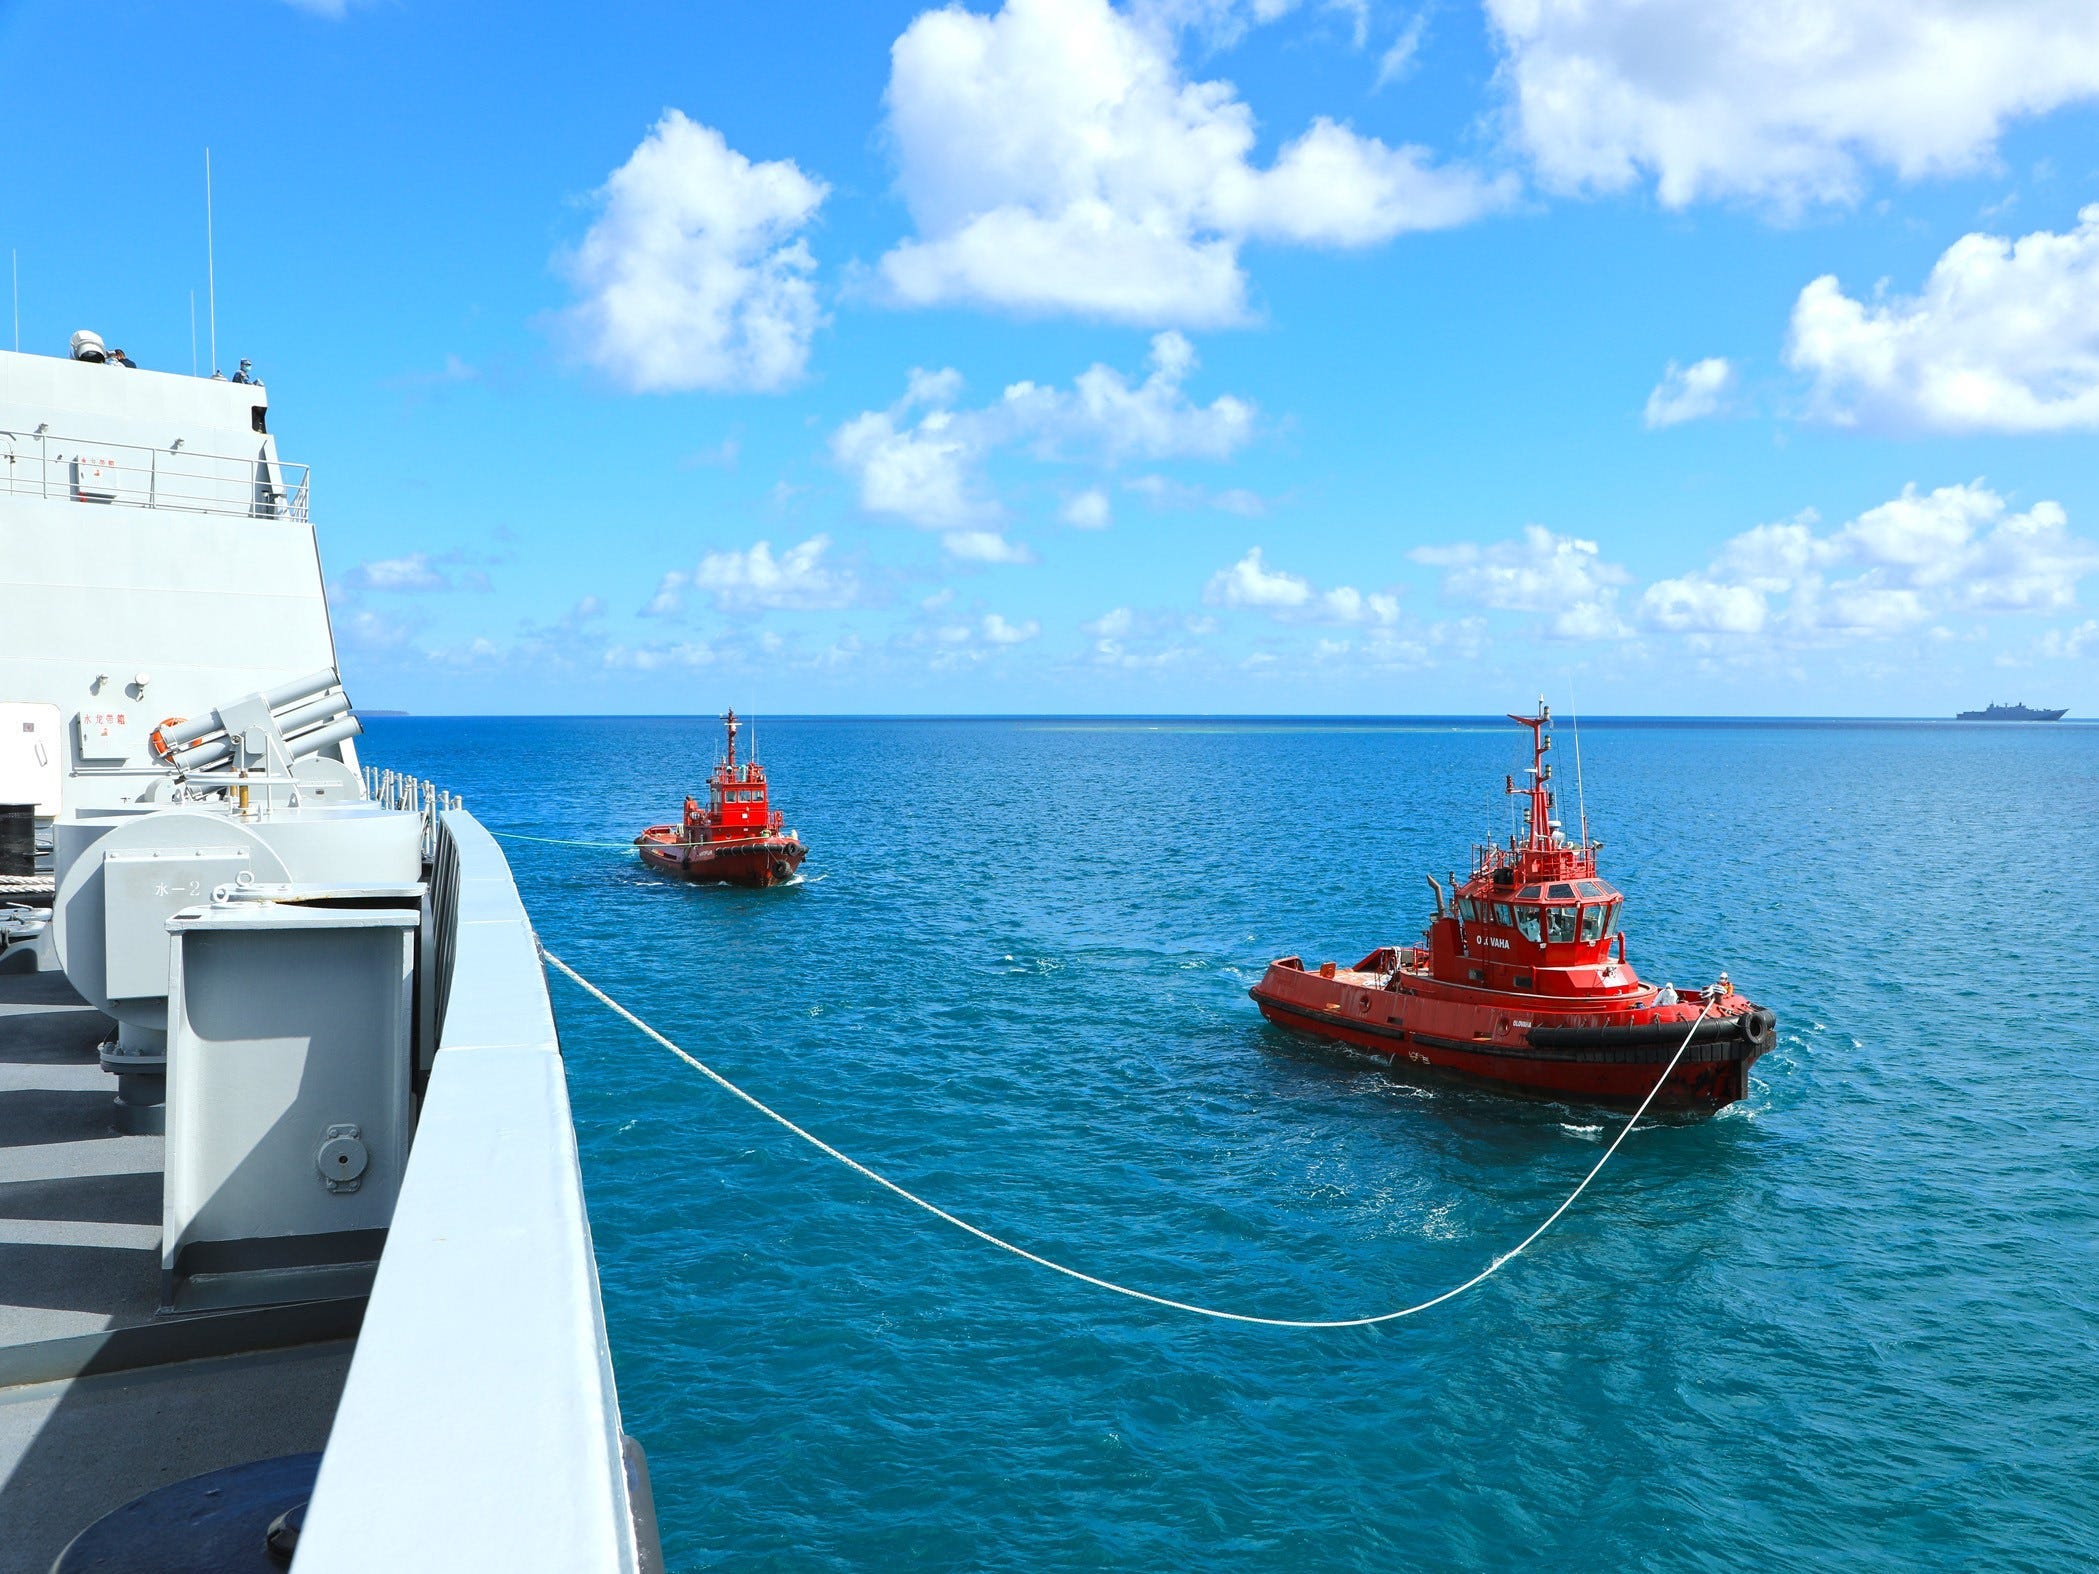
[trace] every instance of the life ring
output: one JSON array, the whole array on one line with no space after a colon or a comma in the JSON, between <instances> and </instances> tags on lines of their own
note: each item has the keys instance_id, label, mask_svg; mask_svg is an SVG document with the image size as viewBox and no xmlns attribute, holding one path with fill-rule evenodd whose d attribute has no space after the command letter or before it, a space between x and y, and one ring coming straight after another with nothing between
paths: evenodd
<instances>
[{"instance_id":1,"label":"life ring","mask_svg":"<svg viewBox=\"0 0 2099 1574\"><path fill-rule=\"evenodd\" d=\"M168 729L184 724L189 718L181 716L165 717L161 722L149 735L149 744L155 754L164 759L174 751L164 740L164 732Z\"/></svg>"}]
</instances>

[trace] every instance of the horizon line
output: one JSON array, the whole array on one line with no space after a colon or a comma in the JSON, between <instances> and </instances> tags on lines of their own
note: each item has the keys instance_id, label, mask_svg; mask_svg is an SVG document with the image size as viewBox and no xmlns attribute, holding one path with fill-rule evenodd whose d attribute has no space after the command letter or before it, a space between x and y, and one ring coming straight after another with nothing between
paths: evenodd
<instances>
[{"instance_id":1,"label":"horizon line","mask_svg":"<svg viewBox=\"0 0 2099 1574\"><path fill-rule=\"evenodd\" d=\"M869 711L865 712L757 712L745 714L773 721L1222 721L1501 722L1511 715L1505 712L1386 713L1345 711L1330 712L1040 711L935 712ZM1582 716L1570 712L1563 718L1572 723L1731 722L1945 723L1949 725L2004 726L2002 722L1964 722L1957 715L1831 715L1764 713L1606 713ZM352 713L366 719L478 720L485 719L556 720L720 720L720 712L472 712L421 712L352 706ZM2065 716L2053 722L2009 723L2034 726L2091 725L2091 718Z\"/></svg>"}]
</instances>

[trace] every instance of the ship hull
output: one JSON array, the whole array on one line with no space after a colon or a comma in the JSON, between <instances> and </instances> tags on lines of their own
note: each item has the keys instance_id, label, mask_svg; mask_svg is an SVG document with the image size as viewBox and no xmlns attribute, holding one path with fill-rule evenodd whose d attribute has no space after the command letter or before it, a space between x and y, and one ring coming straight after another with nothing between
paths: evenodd
<instances>
[{"instance_id":1,"label":"ship hull","mask_svg":"<svg viewBox=\"0 0 2099 1574\"><path fill-rule=\"evenodd\" d=\"M769 837L691 845L680 844L673 829L660 837L651 831L636 840L643 862L655 870L695 882L761 888L782 884L794 876L808 853L805 845L795 838Z\"/></svg>"},{"instance_id":2,"label":"ship hull","mask_svg":"<svg viewBox=\"0 0 2099 1574\"><path fill-rule=\"evenodd\" d=\"M1388 990L1378 978L1340 973L1330 979L1279 963L1249 993L1266 1018L1278 1026L1390 1058L1398 1068L1431 1072L1514 1093L1623 1108L1635 1107L1646 1098L1693 1026L1695 1005L1679 1020L1647 1020L1663 1013L1599 1010L1539 1011L1537 999L1448 1000ZM1741 1003L1744 1009L1699 1023L1690 1045L1653 1100L1653 1109L1692 1115L1709 1114L1747 1095L1749 1068L1776 1040L1773 1014Z\"/></svg>"}]
</instances>

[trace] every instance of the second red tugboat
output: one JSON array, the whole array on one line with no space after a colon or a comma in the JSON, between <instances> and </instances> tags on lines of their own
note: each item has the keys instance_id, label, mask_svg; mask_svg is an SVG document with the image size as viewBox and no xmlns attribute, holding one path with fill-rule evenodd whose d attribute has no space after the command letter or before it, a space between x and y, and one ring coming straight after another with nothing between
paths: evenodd
<instances>
[{"instance_id":1,"label":"second red tugboat","mask_svg":"<svg viewBox=\"0 0 2099 1574\"><path fill-rule=\"evenodd\" d=\"M1348 969L1329 962L1310 972L1295 955L1273 962L1250 994L1269 1021L1508 1089L1587 1102L1633 1106L1647 1096L1689 1032L1693 1039L1653 1102L1655 1108L1707 1114L1745 1096L1750 1066L1775 1043L1775 1015L1735 992L1723 972L1713 989L1685 996L1642 982L1626 958L1619 891L1597 877L1597 842L1568 843L1551 809L1549 710L1541 701L1537 715L1509 717L1532 730L1534 762L1525 785L1507 784L1528 802L1525 835L1478 849L1472 878L1446 893L1432 875L1437 910L1420 946L1379 948Z\"/></svg>"},{"instance_id":2,"label":"second red tugboat","mask_svg":"<svg viewBox=\"0 0 2099 1574\"><path fill-rule=\"evenodd\" d=\"M732 709L725 717L726 751L710 777L708 802L704 807L691 797L685 799L682 825L652 825L634 840L645 863L657 869L699 882L768 887L793 877L808 852L796 832L784 829L784 816L769 806L769 789L764 769L754 758L738 764L736 737L742 725Z\"/></svg>"}]
</instances>

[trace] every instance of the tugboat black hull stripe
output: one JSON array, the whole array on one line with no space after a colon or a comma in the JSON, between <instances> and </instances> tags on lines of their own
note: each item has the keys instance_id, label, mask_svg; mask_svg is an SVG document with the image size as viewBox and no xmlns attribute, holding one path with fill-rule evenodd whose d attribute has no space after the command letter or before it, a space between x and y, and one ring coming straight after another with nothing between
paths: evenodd
<instances>
[{"instance_id":1,"label":"tugboat black hull stripe","mask_svg":"<svg viewBox=\"0 0 2099 1574\"><path fill-rule=\"evenodd\" d=\"M1485 1057L1566 1062L1640 1064L1668 1060L1684 1039L1679 1026L1671 1024L1639 1024L1620 1029L1532 1029L1529 1047L1483 1040L1463 1041L1398 1029L1284 1002L1252 990L1248 993L1268 1013L1297 1019L1315 1029L1338 1028L1354 1035ZM1768 1039L1745 1028L1746 1017L1702 1024L1683 1058L1690 1063L1755 1059L1769 1047ZM1556 1036L1572 1034L1593 1035L1593 1041L1581 1044L1537 1043L1541 1032ZM1652 1033L1654 1027L1676 1034L1669 1039Z\"/></svg>"}]
</instances>

